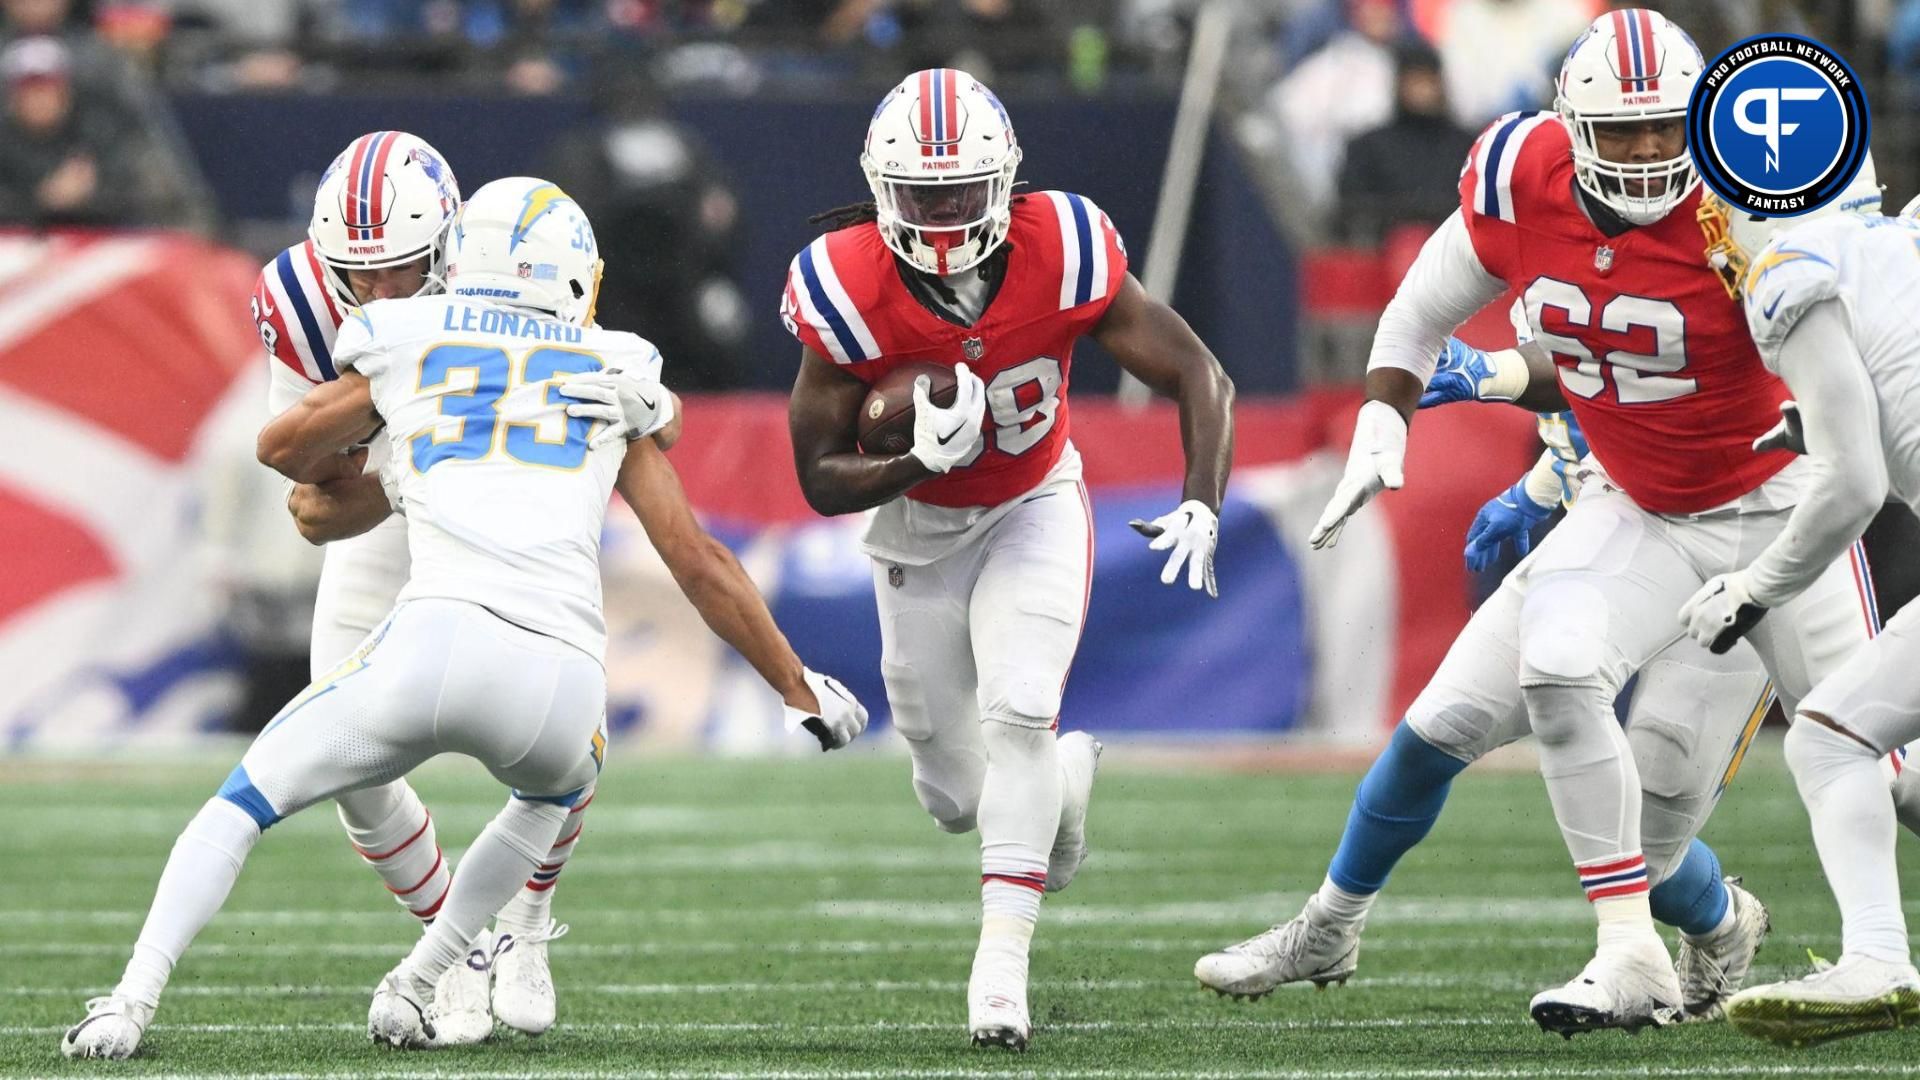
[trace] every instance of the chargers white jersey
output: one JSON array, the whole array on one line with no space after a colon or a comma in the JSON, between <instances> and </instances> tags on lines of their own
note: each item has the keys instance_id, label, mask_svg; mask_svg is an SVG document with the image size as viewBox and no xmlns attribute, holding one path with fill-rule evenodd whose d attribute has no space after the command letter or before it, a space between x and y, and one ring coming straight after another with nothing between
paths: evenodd
<instances>
[{"instance_id":1,"label":"chargers white jersey","mask_svg":"<svg viewBox=\"0 0 1920 1080\"><path fill-rule=\"evenodd\" d=\"M659 352L635 334L587 328L465 297L433 296L380 301L348 311L333 353L337 367L366 375L385 428L407 525L412 572L398 599L451 598L482 605L508 621L573 644L599 660L605 651L598 550L605 514L626 447L621 441L592 451L587 444L599 425L568 416L556 383L568 374L617 367L658 376Z\"/></svg>"},{"instance_id":2,"label":"chargers white jersey","mask_svg":"<svg viewBox=\"0 0 1920 1080\"><path fill-rule=\"evenodd\" d=\"M1908 218L1838 214L1783 231L1753 260L1744 290L1747 320L1764 362L1777 371L1777 352L1800 317L1814 304L1839 298L1878 398L1882 442L1892 489L1920 513L1920 223Z\"/></svg>"}]
</instances>

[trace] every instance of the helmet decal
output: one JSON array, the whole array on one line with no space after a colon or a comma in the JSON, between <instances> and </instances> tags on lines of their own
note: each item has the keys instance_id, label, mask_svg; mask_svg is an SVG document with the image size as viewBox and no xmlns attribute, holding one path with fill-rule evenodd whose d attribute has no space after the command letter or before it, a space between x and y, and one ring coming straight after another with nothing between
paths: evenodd
<instances>
[{"instance_id":1,"label":"helmet decal","mask_svg":"<svg viewBox=\"0 0 1920 1080\"><path fill-rule=\"evenodd\" d=\"M530 189L526 194L519 217L515 224L510 238L509 251L517 248L533 224L556 205L563 202L570 203L574 202L557 185L549 183Z\"/></svg>"},{"instance_id":2,"label":"helmet decal","mask_svg":"<svg viewBox=\"0 0 1920 1080\"><path fill-rule=\"evenodd\" d=\"M957 156L966 121L966 113L958 98L956 72L950 69L930 69L919 73L919 105L916 135L920 144L922 157Z\"/></svg>"},{"instance_id":3,"label":"helmet decal","mask_svg":"<svg viewBox=\"0 0 1920 1080\"><path fill-rule=\"evenodd\" d=\"M350 180L343 210L350 240L384 240L384 230L390 210L390 201L387 196L386 167L397 133L390 131L381 131L359 138L351 150Z\"/></svg>"}]
</instances>

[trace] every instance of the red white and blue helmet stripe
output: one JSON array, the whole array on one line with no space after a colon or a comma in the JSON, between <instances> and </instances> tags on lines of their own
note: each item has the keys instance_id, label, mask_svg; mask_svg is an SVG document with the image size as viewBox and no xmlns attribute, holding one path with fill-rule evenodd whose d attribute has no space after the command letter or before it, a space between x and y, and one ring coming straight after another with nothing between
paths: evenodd
<instances>
[{"instance_id":1,"label":"red white and blue helmet stripe","mask_svg":"<svg viewBox=\"0 0 1920 1080\"><path fill-rule=\"evenodd\" d=\"M957 72L952 69L938 68L920 72L919 79L918 133L923 157L957 156L964 120L958 104L957 85Z\"/></svg>"},{"instance_id":2,"label":"red white and blue helmet stripe","mask_svg":"<svg viewBox=\"0 0 1920 1080\"><path fill-rule=\"evenodd\" d=\"M1615 33L1616 66L1621 76L1620 90L1624 93L1658 91L1661 62L1656 55L1652 13L1643 9L1629 8L1614 11L1612 15Z\"/></svg>"},{"instance_id":3,"label":"red white and blue helmet stripe","mask_svg":"<svg viewBox=\"0 0 1920 1080\"><path fill-rule=\"evenodd\" d=\"M379 131L360 137L349 149L349 177L343 214L349 240L384 240L384 230L390 210L386 176L388 158L400 134L392 131Z\"/></svg>"}]
</instances>

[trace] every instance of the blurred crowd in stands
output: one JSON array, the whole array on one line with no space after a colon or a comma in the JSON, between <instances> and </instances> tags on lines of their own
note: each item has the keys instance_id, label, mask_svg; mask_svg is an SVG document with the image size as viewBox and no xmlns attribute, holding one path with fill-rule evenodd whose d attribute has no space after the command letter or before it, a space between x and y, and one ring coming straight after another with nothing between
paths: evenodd
<instances>
[{"instance_id":1,"label":"blurred crowd in stands","mask_svg":"<svg viewBox=\"0 0 1920 1080\"><path fill-rule=\"evenodd\" d=\"M168 107L172 97L377 93L560 96L591 102L600 126L558 136L537 161L593 205L607 243L638 254L610 283L607 312L668 339L687 326L685 349L715 358L701 382L723 387L750 313L731 264L743 201L698 138L671 118L675 97L781 95L864 99L919 66L957 65L993 83L1008 99L1177 92L1198 8L1228 1L1237 17L1222 80L1219 123L1265 193L1265 207L1295 246L1366 245L1440 221L1454 206L1458 165L1477 130L1502 111L1551 105L1551 76L1572 39L1595 14L1627 0L0 0L0 76L6 98L0 133L0 225L160 225L208 230L224 224ZM1855 63L1884 117L1920 108L1920 0L1643 0L1689 28L1707 54L1760 29L1804 31L1829 42ZM1915 189L1920 124L1880 123L1874 133L1881 176L1902 193ZM266 235L281 244L301 225L291 213Z\"/></svg>"}]
</instances>

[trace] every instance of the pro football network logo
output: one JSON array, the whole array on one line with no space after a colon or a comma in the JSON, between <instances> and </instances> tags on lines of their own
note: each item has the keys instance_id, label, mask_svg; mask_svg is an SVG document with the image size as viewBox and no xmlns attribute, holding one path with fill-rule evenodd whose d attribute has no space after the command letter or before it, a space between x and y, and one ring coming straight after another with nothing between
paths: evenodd
<instances>
[{"instance_id":1,"label":"pro football network logo","mask_svg":"<svg viewBox=\"0 0 1920 1080\"><path fill-rule=\"evenodd\" d=\"M1846 61L1822 43L1794 34L1767 34L1744 39L1716 57L1696 86L1689 104L1687 123L1689 150L1704 182L1730 204L1762 217L1792 217L1812 211L1839 195L1858 173L1870 146L1870 119L1863 87Z\"/></svg>"}]
</instances>

